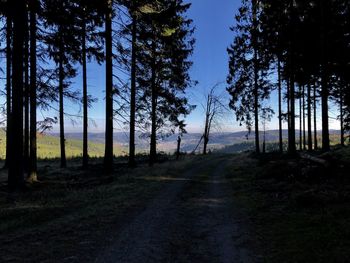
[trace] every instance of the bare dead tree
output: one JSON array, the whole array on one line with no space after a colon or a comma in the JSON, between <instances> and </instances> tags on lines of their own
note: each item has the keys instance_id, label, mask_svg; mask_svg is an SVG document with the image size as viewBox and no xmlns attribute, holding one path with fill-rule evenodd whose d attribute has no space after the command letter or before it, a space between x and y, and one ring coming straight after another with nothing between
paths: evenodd
<instances>
[{"instance_id":1,"label":"bare dead tree","mask_svg":"<svg viewBox=\"0 0 350 263\"><path fill-rule=\"evenodd\" d=\"M204 132L202 137L204 142L203 153L205 156L207 153L207 146L209 142L211 133L214 128L219 128L226 113L229 111L224 101L224 96L221 94L219 94L219 88L222 83L218 83L213 86L205 96L205 103L202 103L203 110L205 111L205 125Z\"/></svg>"}]
</instances>

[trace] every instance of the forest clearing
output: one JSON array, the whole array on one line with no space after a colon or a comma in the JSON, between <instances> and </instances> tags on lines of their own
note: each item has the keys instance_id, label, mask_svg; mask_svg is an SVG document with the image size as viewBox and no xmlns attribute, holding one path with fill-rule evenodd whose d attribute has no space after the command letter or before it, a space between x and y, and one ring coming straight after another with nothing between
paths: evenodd
<instances>
[{"instance_id":1,"label":"forest clearing","mask_svg":"<svg viewBox=\"0 0 350 263\"><path fill-rule=\"evenodd\" d=\"M114 175L98 174L99 164L93 164L89 172L82 171L77 164L66 171L46 164L39 168L44 180L33 185L30 190L19 197L14 198L13 204L8 203L2 183L0 210L1 247L0 262L16 262L26 258L31 262L47 261L54 262L134 262L160 262L164 261L181 262L304 262L327 262L330 257L336 262L349 257L348 244L350 209L350 182L346 175L350 162L350 151L338 150L326 158L331 164L332 176L319 177L318 166L307 162L302 165L296 165L296 160L287 156L278 157L271 155L258 157L248 153L232 155L189 156L178 162L173 160L157 165L152 169L145 166L132 170L125 165L119 164ZM42 253L37 253L34 248L40 246ZM341 160L338 156L348 156Z\"/></svg>"},{"instance_id":2,"label":"forest clearing","mask_svg":"<svg viewBox=\"0 0 350 263\"><path fill-rule=\"evenodd\" d=\"M154 262L292 262L349 262L350 255L350 0L49 0L0 0L0 262L119 262L123 263Z\"/></svg>"}]
</instances>

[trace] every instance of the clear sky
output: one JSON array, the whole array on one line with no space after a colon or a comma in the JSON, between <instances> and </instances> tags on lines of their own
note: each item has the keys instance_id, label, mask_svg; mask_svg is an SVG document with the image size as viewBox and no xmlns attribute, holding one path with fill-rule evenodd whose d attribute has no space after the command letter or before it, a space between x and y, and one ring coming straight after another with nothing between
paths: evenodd
<instances>
[{"instance_id":1,"label":"clear sky","mask_svg":"<svg viewBox=\"0 0 350 263\"><path fill-rule=\"evenodd\" d=\"M203 127L203 110L200 105L206 91L219 82L225 82L228 72L228 56L226 50L233 39L233 34L230 29L234 22L234 16L240 4L240 0L191 0L192 5L187 16L193 19L196 30L195 35L196 41L196 45L193 57L194 64L191 73L193 79L199 81L199 84L191 90L190 95L194 104L198 105L197 109L188 119L189 130L200 131ZM235 130L239 127L233 121L235 116L231 115L228 119L223 130ZM228 99L227 93L225 91L225 84L223 83L220 94Z\"/></svg>"},{"instance_id":2,"label":"clear sky","mask_svg":"<svg viewBox=\"0 0 350 263\"><path fill-rule=\"evenodd\" d=\"M188 0L192 5L187 15L189 18L193 19L193 23L196 29L195 32L196 43L194 52L192 59L194 63L190 73L192 78L200 83L197 86L189 89L188 95L192 104L198 105L197 109L187 118L188 128L188 132L200 132L203 127L203 110L201 105L205 92L218 82L224 82L228 73L228 56L226 50L233 38L232 33L229 28L234 24L234 16L240 2L239 0ZM100 66L94 63L90 63L88 67L88 75L89 91L94 97L98 98L98 102L93 105L89 112L89 116L94 120L97 126L90 126L90 131L95 132L99 132L104 131L104 92L105 80L104 65ZM234 116L230 115L222 130L237 130L237 124L233 124ZM79 123L72 126L69 120L66 120L66 131L78 131L82 128ZM66 102L66 110L75 114L80 110ZM79 88L81 85L81 74L73 82L73 88ZM225 90L225 84L223 83L220 93L227 99L229 99ZM116 125L116 131L122 128Z\"/></svg>"},{"instance_id":3,"label":"clear sky","mask_svg":"<svg viewBox=\"0 0 350 263\"><path fill-rule=\"evenodd\" d=\"M196 43L194 53L192 57L194 64L190 73L192 78L200 83L197 86L189 89L188 94L191 104L198 105L197 109L187 118L188 128L188 132L202 132L204 119L201 104L204 98L204 94L214 85L219 82L223 82L219 92L228 103L229 98L227 92L224 91L226 87L225 82L228 72L228 56L226 50L228 46L232 43L234 36L229 28L234 24L234 17L240 4L241 0L184 0L192 4L187 16L192 19L196 29L195 32ZM100 66L93 62L88 65L88 83L89 93L98 100L89 111L89 116L93 121L89 128L90 132L104 132L104 116L105 76L104 65ZM237 124L233 112L227 114L226 119L222 127L222 131L235 131L245 129ZM82 130L80 120L73 125L67 117L65 126L67 132L79 132ZM73 114L81 114L80 108L65 101L65 112ZM337 114L337 110L332 106L330 114L330 125L332 129L338 129L339 123L333 119ZM72 89L81 89L82 83L80 74L73 81ZM277 113L277 95L273 93L270 101L266 103L272 106ZM268 129L277 129L277 119L276 114L272 121L268 126ZM51 113L42 113L51 117L58 116L58 112L52 111ZM123 128L115 124L116 131L121 131ZM39 120L43 114L39 113ZM57 126L53 131L58 131ZM5 83L0 80L1 85ZM115 74L121 74L116 71Z\"/></svg>"},{"instance_id":4,"label":"clear sky","mask_svg":"<svg viewBox=\"0 0 350 263\"><path fill-rule=\"evenodd\" d=\"M202 132L204 119L203 116L204 111L202 105L205 94L212 86L219 82L223 82L219 92L228 103L229 98L226 89L225 83L228 72L228 57L226 49L232 43L234 36L230 28L235 23L234 17L240 5L241 0L184 0L192 4L188 12L187 16L192 19L196 29L195 32L196 43L194 52L192 59L194 63L190 73L193 79L199 82L197 86L189 89L188 94L191 103L198 106L187 119L187 130L190 132ZM94 120L94 125L91 124L89 130L92 132L104 132L104 98L105 76L104 65L99 66L94 63L90 63L88 70L89 93L98 99L98 102L93 105L89 112L89 117ZM244 130L245 128L239 126L232 111L226 115L226 119L221 127L220 131L233 131ZM278 129L277 116L277 94L273 92L270 100L265 104L272 106L276 113L267 129ZM330 127L333 129L338 129L339 125L335 118L337 114L337 110L333 108L330 113ZM66 124L66 132L75 131L81 131L81 126L79 122L73 125L67 119ZM79 109L75 106L66 103L66 111L76 114ZM74 80L74 88L81 88L81 75ZM116 131L120 131L124 129L116 123L115 126ZM116 71L115 74L121 74Z\"/></svg>"}]
</instances>

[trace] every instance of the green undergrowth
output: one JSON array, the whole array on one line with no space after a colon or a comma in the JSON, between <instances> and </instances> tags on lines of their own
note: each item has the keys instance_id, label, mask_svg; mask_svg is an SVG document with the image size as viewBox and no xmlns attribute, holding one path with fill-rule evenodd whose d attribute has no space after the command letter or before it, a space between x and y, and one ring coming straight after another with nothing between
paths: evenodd
<instances>
[{"instance_id":1,"label":"green undergrowth","mask_svg":"<svg viewBox=\"0 0 350 263\"><path fill-rule=\"evenodd\" d=\"M320 167L307 161L278 154L271 154L260 157L249 154L236 155L230 168L228 177L231 181L235 192L234 198L245 211L249 217L256 239L259 239L265 262L346 262L350 257L350 178L348 174L350 161L350 153L349 148L337 148L326 154L318 154L318 157L328 160L330 164L329 168Z\"/></svg>"}]
</instances>

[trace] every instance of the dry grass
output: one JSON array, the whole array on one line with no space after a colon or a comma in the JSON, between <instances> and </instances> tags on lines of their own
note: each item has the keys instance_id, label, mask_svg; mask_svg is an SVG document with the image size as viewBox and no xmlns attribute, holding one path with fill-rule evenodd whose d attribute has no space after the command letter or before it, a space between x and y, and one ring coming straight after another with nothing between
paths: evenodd
<instances>
[{"instance_id":1,"label":"dry grass","mask_svg":"<svg viewBox=\"0 0 350 263\"><path fill-rule=\"evenodd\" d=\"M234 197L245 210L250 219L257 239L261 241L265 262L346 262L350 257L350 180L348 176L349 158L349 148L335 150L323 157L330 160L331 166L327 172L316 168L311 169L303 161L289 158L285 156L273 155L260 159L250 155L240 155L233 160L229 175L236 193Z\"/></svg>"},{"instance_id":2,"label":"dry grass","mask_svg":"<svg viewBox=\"0 0 350 263\"><path fill-rule=\"evenodd\" d=\"M25 193L11 197L14 201L9 202L3 186L0 193L0 262L62 262L67 261L72 262L77 261L81 262L92 261L97 252L134 214L145 206L150 199L156 195L165 184L171 183L171 180L165 180L161 178L174 178L186 170L191 162L191 159L179 162L172 161L157 165L152 170L145 165L135 169L129 169L122 165L118 165L113 176L103 175L102 166L98 164L93 165L87 173L80 170L80 162L75 164L71 162L70 168L65 170L58 169L56 164L48 162L41 163L39 173L40 182L31 186Z\"/></svg>"}]
</instances>

